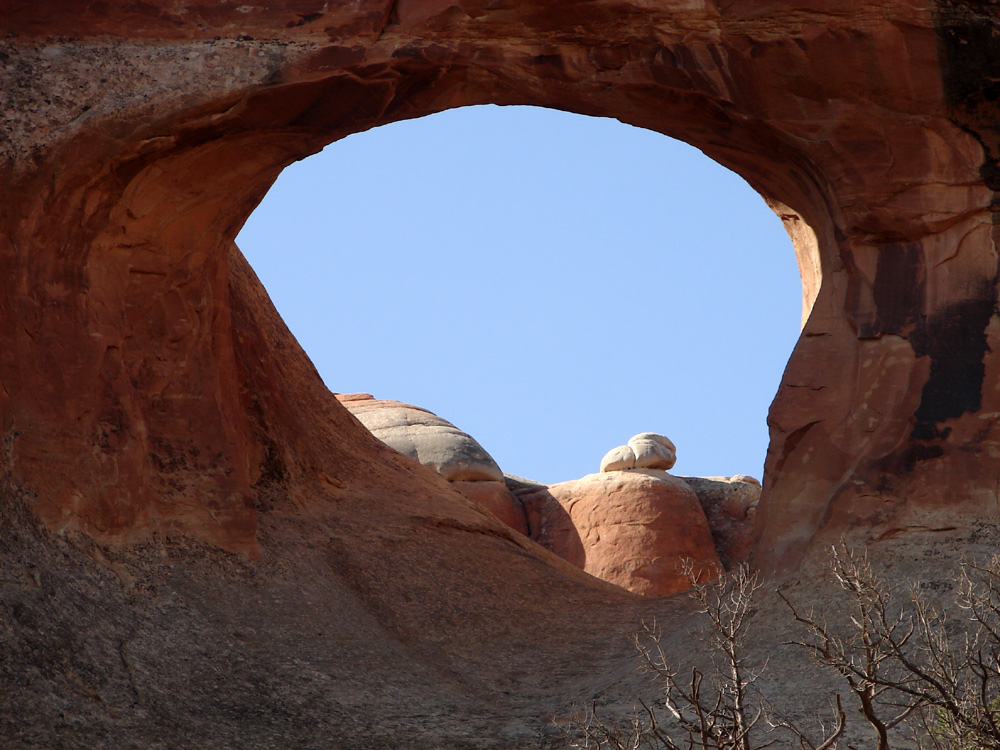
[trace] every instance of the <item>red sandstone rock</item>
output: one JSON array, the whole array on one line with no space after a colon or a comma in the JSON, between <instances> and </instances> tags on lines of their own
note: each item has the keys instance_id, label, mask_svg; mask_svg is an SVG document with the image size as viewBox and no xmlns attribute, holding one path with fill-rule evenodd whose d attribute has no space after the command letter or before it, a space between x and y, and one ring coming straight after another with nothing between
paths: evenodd
<instances>
[{"instance_id":1,"label":"red sandstone rock","mask_svg":"<svg viewBox=\"0 0 1000 750\"><path fill-rule=\"evenodd\" d=\"M517 491L527 515L529 534L533 540L596 577L640 594L655 596L672 594L690 589L690 580L684 569L685 561L691 561L696 572L705 579L715 577L722 568L716 553L708 523L696 493L682 480L655 469L591 474L578 480Z\"/></svg>"},{"instance_id":2,"label":"red sandstone rock","mask_svg":"<svg viewBox=\"0 0 1000 750\"><path fill-rule=\"evenodd\" d=\"M374 0L319 10L290 0L239 6L192 0L170 6L42 0L4 8L3 106L0 313L0 415L12 449L9 473L38 496L36 511L51 528L79 528L106 541L146 538L165 525L238 549L256 549L255 485L277 451L306 478L331 461L348 467L365 439L337 426L338 451L316 459L309 448L326 429L319 415L339 424L335 406L291 406L291 394L312 388L268 341L249 358L244 342L255 337L252 305L238 320L232 310L246 303L228 288L230 240L283 167L337 138L394 120L479 102L536 104L613 117L686 140L746 178L781 216L793 238L804 281L804 329L775 398L755 560L766 569L790 568L816 537L831 539L855 527L881 534L922 525L924 516L963 522L994 506L999 475L1000 327L996 317L995 193L1000 191L992 61L1000 59L994 16L957 0L892 0L862 7L842 0L658 4L602 0L581 6L523 4L501 8L456 0ZM259 374L268 387L246 387Z\"/></svg>"},{"instance_id":3,"label":"red sandstone rock","mask_svg":"<svg viewBox=\"0 0 1000 750\"><path fill-rule=\"evenodd\" d=\"M454 488L470 499L482 506L498 519L514 530L521 534L527 535L528 531L525 511L521 503L503 483L482 481L478 482L458 481L451 483Z\"/></svg>"},{"instance_id":4,"label":"red sandstone rock","mask_svg":"<svg viewBox=\"0 0 1000 750\"><path fill-rule=\"evenodd\" d=\"M473 716L511 691L615 671L597 657L630 604L503 528L434 474L379 445L327 392L231 243L239 228L284 166L341 137L389 122L473 103L534 104L619 119L685 140L747 179L779 214L794 241L803 280L804 326L770 411L771 434L753 561L766 572L791 571L808 550L845 534L872 540L995 524L1000 476L1000 322L997 312L1000 171L995 82L1000 76L1000 37L991 5L957 0L747 0L691 2L484 3L473 0L371 0L330 5L294 0L255 3L38 0L5 4L0 23L0 490L20 500L5 507L4 532L20 528L28 540L0 547L22 579L5 579L4 597L20 596L0 635L17 634L3 662L37 689L15 695L3 728L25 726L40 747L65 743L54 717L64 713L77 743L107 741L112 705L127 744L150 745L134 728L160 714L178 722L178 706L136 704L169 694L180 700L212 675L212 691L188 711L177 746L209 744L197 732L226 731L302 693L275 702L268 678L284 665L309 654L295 678L331 674L328 660L376 645L363 664L414 670L398 685L396 714ZM322 711L266 715L288 732L314 726L383 679L341 696L317 677L308 696ZM139 541L128 578L109 564L82 580L50 581L71 558L77 571L104 554L88 538L112 548ZM332 637L304 614L317 609L307 586L328 586L317 594L325 622L351 604ZM248 702L251 683L265 696L246 712L220 709L217 696ZM88 616L116 633L95 652ZM572 631L577 638L539 657L547 636ZM263 646L238 628L271 618ZM149 619L160 583L171 591L170 608ZM36 568L29 576L17 556L31 547ZM217 549L241 552L241 569ZM45 602L86 592L54 609Z\"/></svg>"}]
</instances>

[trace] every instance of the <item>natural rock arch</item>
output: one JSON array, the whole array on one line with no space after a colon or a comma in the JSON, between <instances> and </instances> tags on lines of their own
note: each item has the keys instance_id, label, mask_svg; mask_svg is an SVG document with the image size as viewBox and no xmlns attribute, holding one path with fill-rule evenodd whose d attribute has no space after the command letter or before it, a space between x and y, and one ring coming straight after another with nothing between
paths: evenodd
<instances>
[{"instance_id":1,"label":"natural rock arch","mask_svg":"<svg viewBox=\"0 0 1000 750\"><path fill-rule=\"evenodd\" d=\"M369 718L371 742L420 732L426 745L461 728L516 747L517 718L549 710L553 688L586 695L627 661L624 635L648 607L675 614L677 603L644 604L584 577L491 521L432 474L380 447L327 393L231 242L241 224L285 165L348 133L475 102L534 104L620 119L688 141L746 178L778 210L796 243L808 316L774 403L756 560L763 569L791 569L816 541L850 532L877 538L995 518L1000 473L994 197L1000 188L994 80L1000 77L996 19L959 0L883 0L878 2L723 0L678 3L379 0L337 5L296 0L240 5L198 0L162 5L38 0L3 10L0 228L0 417L4 514L0 548L19 576L4 580L11 627L28 644L9 653L21 683L3 699L43 744L62 730L49 719L54 702L75 718L70 731L85 745L115 715L146 718L117 732L179 744L212 735L242 746L267 746L274 726L297 738L337 716L353 727L358 699L375 683L386 696ZM199 687L204 674L222 675L208 694Z\"/></svg>"},{"instance_id":2,"label":"natural rock arch","mask_svg":"<svg viewBox=\"0 0 1000 750\"><path fill-rule=\"evenodd\" d=\"M778 210L796 243L809 316L772 409L772 432L757 560L766 567L794 561L821 525L837 531L855 522L905 527L910 512L995 498L996 460L990 456L996 263L992 222L994 133L987 126L989 92L979 86L983 61L995 59L988 32L994 23L957 2L884 2L857 8L777 3L695 3L682 9L601 2L580 7L370 2L328 13L288 2L221 10L213 3L188 2L182 11L137 10L111 3L79 12L43 1L8 12L4 91L17 111L7 124L6 171L12 189L5 203L3 412L5 432L17 435L7 471L39 496L37 511L53 527L77 525L104 539L134 538L164 520L232 547L254 548L255 518L247 499L268 460L303 478L323 465L354 462L361 443L332 404L321 425L278 395L307 389L313 401L324 401L301 374L283 373L253 321L252 282L228 291L231 238L283 166L350 132L455 106L484 102L534 104L617 118L686 140L746 178ZM302 435L330 435L321 459Z\"/></svg>"}]
</instances>

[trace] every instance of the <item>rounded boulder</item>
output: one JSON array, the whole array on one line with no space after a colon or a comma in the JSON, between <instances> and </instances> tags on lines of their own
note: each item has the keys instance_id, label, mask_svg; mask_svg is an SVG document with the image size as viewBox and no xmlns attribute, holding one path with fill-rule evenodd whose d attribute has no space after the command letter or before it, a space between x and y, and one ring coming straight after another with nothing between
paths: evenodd
<instances>
[{"instance_id":1,"label":"rounded boulder","mask_svg":"<svg viewBox=\"0 0 1000 750\"><path fill-rule=\"evenodd\" d=\"M615 448L608 452L602 459L600 463L600 472L608 472L629 470L635 467L636 457L632 449L627 445L622 445Z\"/></svg>"},{"instance_id":2,"label":"rounded boulder","mask_svg":"<svg viewBox=\"0 0 1000 750\"><path fill-rule=\"evenodd\" d=\"M436 471L449 481L482 481L503 482L503 473L495 461L475 439L446 420L423 408L396 401L375 399L367 394L354 394L337 398L375 437L397 451Z\"/></svg>"},{"instance_id":3,"label":"rounded boulder","mask_svg":"<svg viewBox=\"0 0 1000 750\"><path fill-rule=\"evenodd\" d=\"M580 479L547 486L529 486L515 491L526 512L530 538L596 577L636 593L651 596L674 594L689 589L692 584L685 566L689 560L699 581L714 578L722 569L707 519L697 494L688 484L661 471L634 470L592 474Z\"/></svg>"},{"instance_id":4,"label":"rounded boulder","mask_svg":"<svg viewBox=\"0 0 1000 750\"><path fill-rule=\"evenodd\" d=\"M669 439L662 435L656 433L646 432L633 436L627 443L635 455L635 468L643 468L668 470L672 468L676 462L676 447Z\"/></svg>"}]
</instances>

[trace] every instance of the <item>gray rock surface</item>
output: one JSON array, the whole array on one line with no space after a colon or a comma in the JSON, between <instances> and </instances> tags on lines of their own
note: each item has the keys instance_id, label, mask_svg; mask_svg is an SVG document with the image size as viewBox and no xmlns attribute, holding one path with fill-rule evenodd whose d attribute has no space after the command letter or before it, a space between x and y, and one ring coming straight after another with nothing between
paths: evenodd
<instances>
[{"instance_id":1,"label":"gray rock surface","mask_svg":"<svg viewBox=\"0 0 1000 750\"><path fill-rule=\"evenodd\" d=\"M347 397L340 397L341 401L356 418L380 440L397 451L436 471L449 481L483 481L504 482L504 475L497 463L475 439L446 420L425 409L396 401L375 399L365 394L357 394Z\"/></svg>"},{"instance_id":2,"label":"gray rock surface","mask_svg":"<svg viewBox=\"0 0 1000 750\"><path fill-rule=\"evenodd\" d=\"M513 492L521 490L530 490L543 488L547 486L544 483L507 473L504 473L504 482L508 488Z\"/></svg>"},{"instance_id":3,"label":"gray rock surface","mask_svg":"<svg viewBox=\"0 0 1000 750\"><path fill-rule=\"evenodd\" d=\"M757 507L761 494L761 484L757 479L746 475L736 475L731 477L682 477L698 496L708 521L720 560L727 569L747 560L752 549Z\"/></svg>"}]
</instances>

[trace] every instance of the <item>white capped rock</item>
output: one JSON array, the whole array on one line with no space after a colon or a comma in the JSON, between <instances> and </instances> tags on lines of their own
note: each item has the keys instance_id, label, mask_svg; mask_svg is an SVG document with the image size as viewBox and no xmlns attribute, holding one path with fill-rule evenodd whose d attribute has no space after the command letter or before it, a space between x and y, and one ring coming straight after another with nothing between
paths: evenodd
<instances>
[{"instance_id":1,"label":"white capped rock","mask_svg":"<svg viewBox=\"0 0 1000 750\"><path fill-rule=\"evenodd\" d=\"M602 459L600 463L600 472L604 473L608 472L629 470L635 467L636 460L636 456L632 449L627 445L622 445L615 448L608 452Z\"/></svg>"},{"instance_id":2,"label":"white capped rock","mask_svg":"<svg viewBox=\"0 0 1000 750\"><path fill-rule=\"evenodd\" d=\"M338 398L348 410L380 440L396 450L433 469L449 481L489 481L503 483L503 474L498 465L476 440L446 420L422 408L400 402L359 397L366 394L354 394Z\"/></svg>"},{"instance_id":3,"label":"white capped rock","mask_svg":"<svg viewBox=\"0 0 1000 750\"><path fill-rule=\"evenodd\" d=\"M635 455L635 468L643 468L668 470L673 467L676 462L676 448L672 442L663 435L647 432L633 436L628 442L628 446Z\"/></svg>"}]
</instances>

